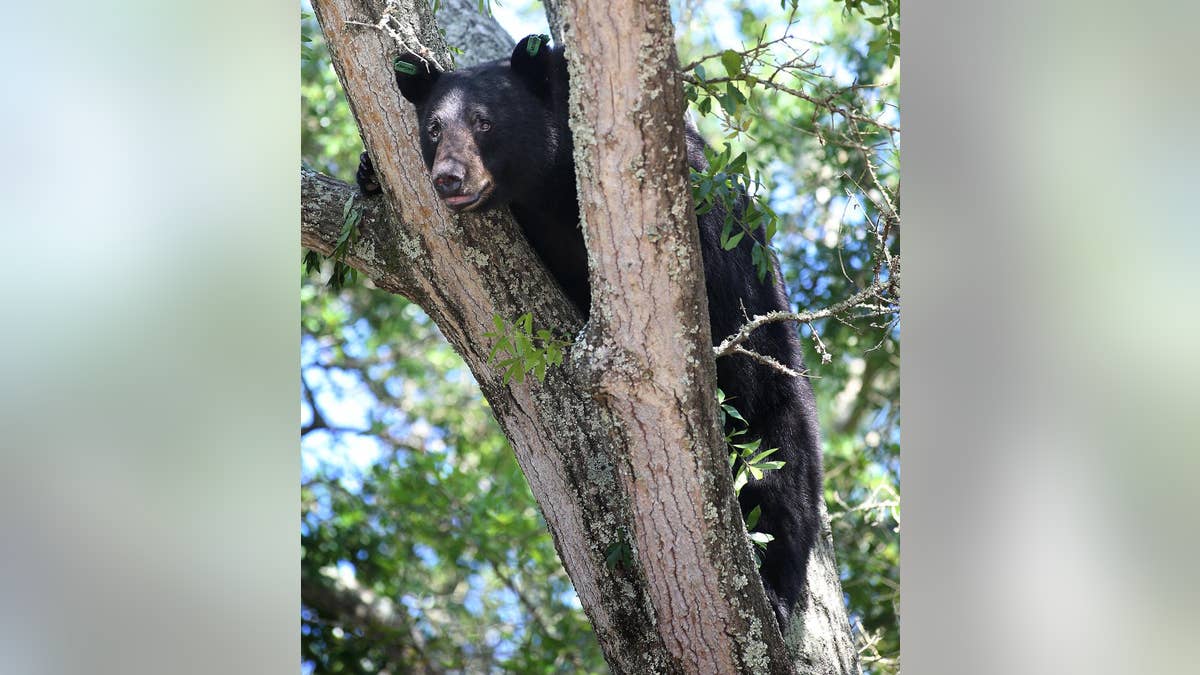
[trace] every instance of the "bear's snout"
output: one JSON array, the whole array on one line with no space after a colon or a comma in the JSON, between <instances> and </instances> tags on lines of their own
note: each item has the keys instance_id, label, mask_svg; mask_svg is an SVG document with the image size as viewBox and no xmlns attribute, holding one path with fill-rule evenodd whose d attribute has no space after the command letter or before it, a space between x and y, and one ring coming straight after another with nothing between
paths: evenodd
<instances>
[{"instance_id":1,"label":"bear's snout","mask_svg":"<svg viewBox=\"0 0 1200 675\"><path fill-rule=\"evenodd\" d=\"M462 186L463 178L461 171L446 171L435 175L434 182L435 189L441 198L446 198L458 194Z\"/></svg>"}]
</instances>

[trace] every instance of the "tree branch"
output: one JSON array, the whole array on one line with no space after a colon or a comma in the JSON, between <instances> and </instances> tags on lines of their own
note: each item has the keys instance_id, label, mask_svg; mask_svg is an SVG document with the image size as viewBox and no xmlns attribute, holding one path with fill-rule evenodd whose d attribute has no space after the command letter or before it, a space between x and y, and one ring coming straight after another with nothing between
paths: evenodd
<instances>
[{"instance_id":1,"label":"tree branch","mask_svg":"<svg viewBox=\"0 0 1200 675\"><path fill-rule=\"evenodd\" d=\"M578 0L554 3L566 42L571 44L573 126L592 277L593 321L546 380L507 381L490 359L492 319L531 313L537 326L563 337L578 336L582 321L505 212L452 216L434 194L418 149L415 115L397 92L390 58L402 46L418 45L442 64L449 57L425 0L381 0L313 0L335 66L384 190L384 197L354 203L364 211L358 241L348 249L345 260L385 290L405 295L421 306L468 365L509 440L552 534L555 546L614 672L792 672L798 664L786 651L757 575L732 486L716 411L703 279L682 134L683 99L667 3L623 0L603 6ZM819 546L809 567L815 613L801 629L807 662L844 664L821 672L852 673L854 653L825 656L849 636L831 548ZM333 251L353 187L302 168L305 200L301 240L318 251ZM621 544L632 551L630 564L609 565L609 552Z\"/></svg>"},{"instance_id":2,"label":"tree branch","mask_svg":"<svg viewBox=\"0 0 1200 675\"><path fill-rule=\"evenodd\" d=\"M455 68L462 68L505 56L510 53L515 45L513 38L491 17L480 12L477 0L439 0L436 15L439 24L445 31L446 41L449 45L462 49L463 53L454 55Z\"/></svg>"},{"instance_id":3,"label":"tree branch","mask_svg":"<svg viewBox=\"0 0 1200 675\"><path fill-rule=\"evenodd\" d=\"M773 312L753 317L733 335L727 338L719 345L713 349L716 357L721 357L735 352L736 348L746 342L754 331L767 324L787 321L799 323L805 323L841 314L874 299L890 302L883 294L893 288L895 280L876 280L873 284L850 297L827 308L808 312L789 313L785 312Z\"/></svg>"},{"instance_id":4,"label":"tree branch","mask_svg":"<svg viewBox=\"0 0 1200 675\"><path fill-rule=\"evenodd\" d=\"M586 0L565 0L559 4L571 68L571 115L580 206L588 250L593 317L584 336L598 389L627 438L618 477L637 515L632 528L634 561L647 577L649 595L656 610L658 636L675 669L691 673L791 672L792 664L760 584L745 585L745 578L756 574L734 493L716 407L714 361L707 356L711 342L698 231L689 176L683 120L686 109L667 1L611 0L602 7Z\"/></svg>"},{"instance_id":5,"label":"tree branch","mask_svg":"<svg viewBox=\"0 0 1200 675\"><path fill-rule=\"evenodd\" d=\"M563 23L564 19L562 11L563 0L543 0L544 11L546 15L548 24L550 28L552 37L555 43L560 45L564 44L563 39Z\"/></svg>"},{"instance_id":6,"label":"tree branch","mask_svg":"<svg viewBox=\"0 0 1200 675\"><path fill-rule=\"evenodd\" d=\"M390 58L399 49L388 33L350 23L376 24L385 6L378 0L316 0L313 7L392 212L390 247L374 247L390 273L399 268L411 283L381 287L405 293L422 307L469 366L512 446L555 540L559 555L614 670L625 672L662 671L664 652L646 579L638 569L614 571L605 562L607 549L629 535L636 517L627 492L616 488L616 464L624 454L622 433L613 426L611 414L594 398L591 385L568 365L551 370L544 383L535 378L507 381L490 360L491 342L486 336L495 316L511 319L529 311L538 326L561 336L575 336L583 322L504 211L453 217L435 196L418 150L415 114L397 92ZM395 0L400 11L392 10L393 28L412 42L439 49L437 30L424 0Z\"/></svg>"},{"instance_id":7,"label":"tree branch","mask_svg":"<svg viewBox=\"0 0 1200 675\"><path fill-rule=\"evenodd\" d=\"M303 603L322 617L352 629L362 630L372 644L385 652L391 664L399 668L412 668L398 672L430 672L418 664L426 663L427 659L421 657L424 639L410 622L403 608L397 608L390 600L375 597L369 591L345 586L337 580L322 575L318 578L302 570L301 598Z\"/></svg>"},{"instance_id":8,"label":"tree branch","mask_svg":"<svg viewBox=\"0 0 1200 675\"><path fill-rule=\"evenodd\" d=\"M312 419L308 425L301 426L300 435L302 438L310 432L320 429L328 429L329 426L324 418L317 405L311 390L307 383L302 370L300 376L304 400L308 403L312 415Z\"/></svg>"},{"instance_id":9,"label":"tree branch","mask_svg":"<svg viewBox=\"0 0 1200 675\"><path fill-rule=\"evenodd\" d=\"M359 235L357 240L347 251L344 262L363 273L382 289L414 299L420 295L420 287L412 273L412 268L399 262L395 245L397 233L405 229L404 225L389 215L382 199L378 197L365 198L356 187L302 166L300 170L301 192L301 244L324 255L332 255L343 226L345 206L348 200L354 200L355 207L361 209L362 215L357 227Z\"/></svg>"},{"instance_id":10,"label":"tree branch","mask_svg":"<svg viewBox=\"0 0 1200 675\"><path fill-rule=\"evenodd\" d=\"M733 347L732 353L746 356L778 371L790 377L799 377L803 375L807 375L807 372L803 373L797 371L781 363L777 360L771 357L745 348L739 345Z\"/></svg>"},{"instance_id":11,"label":"tree branch","mask_svg":"<svg viewBox=\"0 0 1200 675\"><path fill-rule=\"evenodd\" d=\"M813 96L797 89L772 80L757 80L758 84L809 102L834 114L840 115L849 120L865 123L893 133L899 133L900 129L865 115L860 114L841 106L835 105L832 101L834 95L824 98ZM696 76L689 74L683 74L683 80L691 84L700 86L731 82L745 81L745 76L722 76L710 78L701 81Z\"/></svg>"}]
</instances>

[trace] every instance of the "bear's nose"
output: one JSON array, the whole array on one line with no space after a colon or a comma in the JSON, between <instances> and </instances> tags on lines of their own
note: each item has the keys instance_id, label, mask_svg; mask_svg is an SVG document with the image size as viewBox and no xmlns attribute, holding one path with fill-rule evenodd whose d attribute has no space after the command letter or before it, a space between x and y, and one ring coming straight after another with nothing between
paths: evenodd
<instances>
[{"instance_id":1,"label":"bear's nose","mask_svg":"<svg viewBox=\"0 0 1200 675\"><path fill-rule=\"evenodd\" d=\"M434 180L435 188L438 194L443 197L448 197L457 194L462 185L462 176L449 172L437 174Z\"/></svg>"}]
</instances>

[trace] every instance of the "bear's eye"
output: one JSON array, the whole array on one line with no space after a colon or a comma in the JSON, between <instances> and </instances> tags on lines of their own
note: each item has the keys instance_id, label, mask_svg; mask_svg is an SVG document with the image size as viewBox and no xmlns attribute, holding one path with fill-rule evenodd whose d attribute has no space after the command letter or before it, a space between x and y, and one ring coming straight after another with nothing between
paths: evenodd
<instances>
[{"instance_id":1,"label":"bear's eye","mask_svg":"<svg viewBox=\"0 0 1200 675\"><path fill-rule=\"evenodd\" d=\"M429 125L428 130L428 134L431 140L435 142L439 139L441 130L441 126L436 122L434 122Z\"/></svg>"},{"instance_id":2,"label":"bear's eye","mask_svg":"<svg viewBox=\"0 0 1200 675\"><path fill-rule=\"evenodd\" d=\"M492 127L491 121L486 119L482 118L478 119L476 124L479 131L484 132L490 131Z\"/></svg>"}]
</instances>

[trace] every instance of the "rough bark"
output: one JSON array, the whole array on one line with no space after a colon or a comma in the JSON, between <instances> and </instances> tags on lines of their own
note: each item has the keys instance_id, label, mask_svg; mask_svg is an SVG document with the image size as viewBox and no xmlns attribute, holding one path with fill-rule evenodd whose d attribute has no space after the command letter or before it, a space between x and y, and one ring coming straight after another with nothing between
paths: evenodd
<instances>
[{"instance_id":1,"label":"rough bark","mask_svg":"<svg viewBox=\"0 0 1200 675\"><path fill-rule=\"evenodd\" d=\"M609 3L602 14L589 15L581 2L556 3L564 17L575 90L572 94L581 194L592 268L594 319L581 335L582 320L544 269L506 213L453 216L435 198L418 152L414 113L397 91L390 60L398 50L394 36L373 27L386 9L382 0L317 0L313 3L337 70L384 189L384 197L363 200L359 239L345 259L385 290L409 297L428 313L471 369L509 439L554 538L555 544L612 669L620 673L856 672L853 646L839 660L822 655L850 644L832 554L814 556L836 589L835 607L824 613L835 633L840 610L842 637L803 631L791 640L814 652L806 658L790 658L757 578L732 488L714 404L714 376L697 238L687 181L681 123L683 106L666 3ZM551 369L546 380L505 381L488 357L493 316L513 318L530 311L538 327L575 341L565 365ZM340 230L344 203L358 190L302 168L304 245L328 254ZM442 65L450 62L424 0L393 1L391 29L410 48L423 49ZM605 559L615 546L629 546L632 558L612 566ZM583 60L607 64L604 69L582 67ZM479 50L473 60L498 56ZM836 670L808 663L846 665Z\"/></svg>"},{"instance_id":2,"label":"rough bark","mask_svg":"<svg viewBox=\"0 0 1200 675\"><path fill-rule=\"evenodd\" d=\"M300 175L302 194L301 219L301 242L303 246L328 256L333 253L342 228L345 204L351 200L362 212L357 241L346 251L345 262L372 279L377 286L392 293L405 296L421 304L417 298L420 287L396 244L395 233L403 230L390 216L381 199L365 199L357 188L302 166Z\"/></svg>"},{"instance_id":3,"label":"rough bark","mask_svg":"<svg viewBox=\"0 0 1200 675\"><path fill-rule=\"evenodd\" d=\"M820 507L822 529L811 554L807 572L807 606L803 614L796 618L786 630L785 639L794 658L796 671L805 675L842 675L861 673L857 650L850 629L836 559L829 517L823 501Z\"/></svg>"},{"instance_id":4,"label":"rough bark","mask_svg":"<svg viewBox=\"0 0 1200 675\"><path fill-rule=\"evenodd\" d=\"M552 36L556 44L563 44L563 26L564 18L561 8L564 0L543 0L543 4Z\"/></svg>"},{"instance_id":5,"label":"rough bark","mask_svg":"<svg viewBox=\"0 0 1200 675\"><path fill-rule=\"evenodd\" d=\"M616 0L603 4L566 0L559 5L571 76L572 125L581 214L589 253L592 318L584 339L598 373L598 389L629 438L620 477L636 511L634 537L665 646L687 672L789 671L787 654L773 623L763 620L767 601L756 585L747 584L739 522L730 522L730 514L737 514L715 402L715 373L698 236L688 174L683 126L684 104L668 3Z\"/></svg>"},{"instance_id":6,"label":"rough bark","mask_svg":"<svg viewBox=\"0 0 1200 675\"><path fill-rule=\"evenodd\" d=\"M439 0L436 18L440 27L444 30L447 43L462 50L462 53L454 56L455 67L462 68L509 55L515 45L513 38L492 18L479 13L477 0Z\"/></svg>"}]
</instances>

